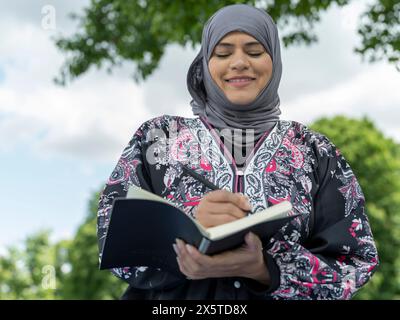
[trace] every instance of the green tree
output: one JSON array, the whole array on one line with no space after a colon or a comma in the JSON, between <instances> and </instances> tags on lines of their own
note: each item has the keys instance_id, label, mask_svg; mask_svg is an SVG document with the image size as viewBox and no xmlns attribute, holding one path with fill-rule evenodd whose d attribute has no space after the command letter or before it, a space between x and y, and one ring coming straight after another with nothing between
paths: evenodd
<instances>
[{"instance_id":1,"label":"green tree","mask_svg":"<svg viewBox=\"0 0 400 320\"><path fill-rule=\"evenodd\" d=\"M36 233L28 237L20 247L16 246L9 247L5 256L0 257L0 299L57 299L61 297L60 293L62 286L63 271L62 271L65 260L65 253L68 243L67 241L60 241L56 246L49 241L50 231L44 230Z\"/></svg>"},{"instance_id":2,"label":"green tree","mask_svg":"<svg viewBox=\"0 0 400 320\"><path fill-rule=\"evenodd\" d=\"M326 135L335 143L350 164L360 183L366 199L366 209L377 245L380 258L380 267L370 282L356 294L356 299L400 299L400 224L400 145L385 136L366 118L360 120L350 119L342 116L331 118L323 118L316 121L311 125L313 129ZM40 231L28 237L22 246L10 247L5 255L0 257L0 299L118 299L127 285L109 272L98 270L98 254L96 230L96 215L98 206L99 192L95 192L89 202L88 214L72 239L59 241L53 245L49 239L50 231ZM55 287L46 278L52 271L56 277Z\"/></svg>"},{"instance_id":3,"label":"green tree","mask_svg":"<svg viewBox=\"0 0 400 320\"><path fill-rule=\"evenodd\" d=\"M360 46L356 48L356 52L364 56L368 57L371 62L387 59L390 62L396 64L396 68L400 71L400 27L400 2L397 0L379 0L369 6L368 10L362 14L362 21L359 26L358 32L361 36L362 42Z\"/></svg>"},{"instance_id":4,"label":"green tree","mask_svg":"<svg viewBox=\"0 0 400 320\"><path fill-rule=\"evenodd\" d=\"M0 299L119 299L127 285L109 272L98 270L98 252L96 230L97 213L99 193L94 193L89 203L89 208L87 216L71 240L61 240L52 244L49 239L50 231L46 230L38 232L28 237L21 246L14 246L9 248L4 256L0 256Z\"/></svg>"},{"instance_id":5,"label":"green tree","mask_svg":"<svg viewBox=\"0 0 400 320\"><path fill-rule=\"evenodd\" d=\"M83 15L70 15L79 21L80 31L69 37L60 37L55 41L58 48L68 55L55 82L63 85L86 72L91 66L104 67L110 72L124 61L133 61L136 67L133 76L136 81L144 80L157 68L167 45L176 44L183 46L191 45L193 48L200 43L203 25L214 12L223 6L235 3L247 3L266 10L276 21L285 46L296 44L310 44L318 40L313 30L315 23L319 21L321 13L333 5L346 6L351 0L309 0L305 1L289 0L274 1L206 0L92 0L90 6L85 9ZM361 37L361 45L354 50L371 61L385 59L398 65L400 57L400 31L399 27L400 13L400 3L396 0L375 0L361 16L358 31Z\"/></svg>"},{"instance_id":6,"label":"green tree","mask_svg":"<svg viewBox=\"0 0 400 320\"><path fill-rule=\"evenodd\" d=\"M99 192L95 192L89 202L89 208L87 216L82 224L78 229L68 249L67 259L70 266L70 271L63 281L63 288L62 295L64 299L118 299L122 294L127 285L109 272L99 269L97 238L96 228L97 222L97 213L99 196Z\"/></svg>"},{"instance_id":7,"label":"green tree","mask_svg":"<svg viewBox=\"0 0 400 320\"><path fill-rule=\"evenodd\" d=\"M337 116L329 119L323 118L318 120L311 125L313 129L326 135L341 151L351 166L359 181L366 199L366 209L377 245L380 258L380 266L378 271L372 279L357 295L357 299L400 299L400 253L399 248L400 240L400 146L391 139L385 137L368 118L364 118L360 120L350 119L343 116Z\"/></svg>"}]
</instances>

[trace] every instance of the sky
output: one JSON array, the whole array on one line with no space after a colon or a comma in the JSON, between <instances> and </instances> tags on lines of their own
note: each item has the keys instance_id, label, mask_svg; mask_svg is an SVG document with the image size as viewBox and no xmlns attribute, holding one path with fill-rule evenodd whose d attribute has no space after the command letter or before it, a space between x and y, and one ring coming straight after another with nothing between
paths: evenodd
<instances>
[{"instance_id":1,"label":"sky","mask_svg":"<svg viewBox=\"0 0 400 320\"><path fill-rule=\"evenodd\" d=\"M105 71L92 68L89 72L65 87L56 86L52 80L58 73L66 56L55 47L52 38L60 34L67 36L77 30L76 22L68 18L70 12L80 13L89 0L0 1L0 197L2 205L0 209L0 254L4 253L7 246L21 243L28 235L43 229L50 229L54 240L72 237L87 213L88 201L93 193L101 188L111 173L122 151L140 124L153 117L164 114L192 117L189 94L186 87L186 72L198 50L169 46L158 70L143 83L137 84L132 80L133 64L127 63L109 75ZM400 118L400 72L384 61L369 65L352 51L360 40L356 33L358 17L365 7L365 1L353 1L352 5L341 8L334 7L322 15L320 23L315 26L320 42L311 46L282 48L283 73L279 93L281 101L282 119L294 120L307 124L320 117L341 114L357 118L367 115L385 134L400 143L400 128L397 123ZM50 10L55 10L55 25L47 24Z\"/></svg>"}]
</instances>

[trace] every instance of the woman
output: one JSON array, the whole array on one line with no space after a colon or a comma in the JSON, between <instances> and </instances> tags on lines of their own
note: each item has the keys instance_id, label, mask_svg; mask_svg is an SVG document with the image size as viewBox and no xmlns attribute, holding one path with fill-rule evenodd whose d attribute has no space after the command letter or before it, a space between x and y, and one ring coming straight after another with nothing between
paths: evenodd
<instances>
[{"instance_id":1,"label":"woman","mask_svg":"<svg viewBox=\"0 0 400 320\"><path fill-rule=\"evenodd\" d=\"M123 299L348 299L369 280L378 265L378 255L365 211L364 196L353 172L340 152L328 138L297 122L280 120L278 88L282 72L278 32L270 16L263 11L247 5L231 5L223 8L215 13L204 26L201 49L188 71L188 88L193 98L191 105L196 118L192 119L170 116L162 116L145 122L136 132L123 153L101 196L98 217L99 247L102 248L113 197L124 196L131 185L139 186L174 202L206 227L214 226L244 217L249 209L255 212L285 200L291 200L293 212L301 214L281 229L270 239L261 239L252 233L248 234L242 247L208 257L180 240L173 244L182 276L178 276L163 270L140 266L112 269L113 273L130 284ZM201 174L222 190L213 191L183 170L183 166Z\"/></svg>"}]
</instances>

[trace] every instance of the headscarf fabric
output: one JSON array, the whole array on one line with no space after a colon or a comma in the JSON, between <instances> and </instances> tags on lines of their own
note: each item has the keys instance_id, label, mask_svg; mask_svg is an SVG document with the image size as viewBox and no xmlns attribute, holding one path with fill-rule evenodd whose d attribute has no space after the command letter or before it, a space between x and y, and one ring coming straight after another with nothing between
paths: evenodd
<instances>
[{"instance_id":1,"label":"headscarf fabric","mask_svg":"<svg viewBox=\"0 0 400 320\"><path fill-rule=\"evenodd\" d=\"M192 98L191 105L194 115L202 116L217 129L229 129L233 131L254 129L254 140L258 140L264 133L271 130L279 119L280 115L278 89L282 72L282 67L278 31L271 17L263 10L244 4L236 4L224 7L211 16L203 28L201 49L189 68L187 76L187 85ZM262 44L271 58L273 67L271 79L250 104L235 104L230 101L212 78L208 67L208 63L217 44L224 36L233 31L243 32L250 35ZM255 141L246 141L251 143Z\"/></svg>"}]
</instances>

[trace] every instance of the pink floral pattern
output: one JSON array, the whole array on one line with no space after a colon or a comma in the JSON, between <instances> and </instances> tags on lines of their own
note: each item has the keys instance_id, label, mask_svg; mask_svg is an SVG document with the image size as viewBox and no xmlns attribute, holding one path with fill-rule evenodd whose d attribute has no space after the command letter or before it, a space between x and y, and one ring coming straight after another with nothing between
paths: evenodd
<instances>
[{"instance_id":1,"label":"pink floral pattern","mask_svg":"<svg viewBox=\"0 0 400 320\"><path fill-rule=\"evenodd\" d=\"M246 163L242 176L237 175L237 168L211 126L205 120L163 116L145 122L138 130L124 151L101 196L98 217L98 229L100 252L107 228L112 201L116 196L124 196L129 186L133 184L152 191L177 204L188 214L195 217L195 208L209 189L201 183L183 172L182 165L188 166L219 187L234 192L241 192L248 196L255 212L285 200L291 201L293 208L292 214L301 214L264 243L265 256L275 265L271 272L277 284L264 294L266 298L281 299L348 299L368 281L377 268L379 260L365 209L365 199L355 175L339 150L328 138L295 121L279 121L270 133L264 136ZM134 284L139 279L150 279L153 271L145 267L126 267L114 269L113 274ZM161 129L165 134L158 137L157 146L151 149L155 162L147 166L143 155L150 150L147 133L153 129ZM315 227L310 221L315 216Z\"/></svg>"}]
</instances>

